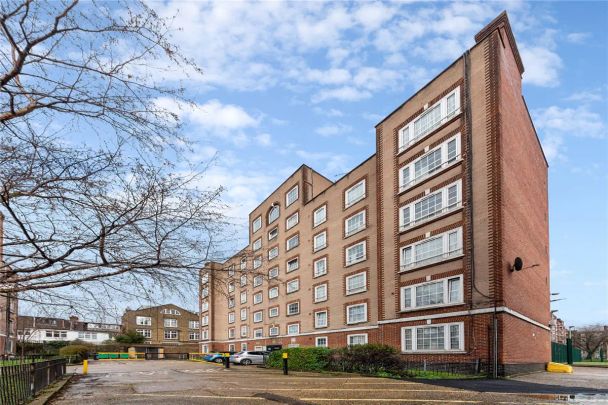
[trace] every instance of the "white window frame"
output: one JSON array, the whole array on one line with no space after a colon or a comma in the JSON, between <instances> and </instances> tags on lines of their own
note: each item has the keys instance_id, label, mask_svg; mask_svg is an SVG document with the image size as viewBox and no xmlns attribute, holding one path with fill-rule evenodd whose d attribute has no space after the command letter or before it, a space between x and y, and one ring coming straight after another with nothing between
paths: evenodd
<instances>
[{"instance_id":1,"label":"white window frame","mask_svg":"<svg viewBox=\"0 0 608 405\"><path fill-rule=\"evenodd\" d=\"M327 310L324 310L320 311L316 311L313 313L314 321L314 327L317 328L324 328L328 327L328 312ZM325 314L325 322L324 324L320 324L318 323L317 314L320 314L323 313Z\"/></svg>"},{"instance_id":2,"label":"white window frame","mask_svg":"<svg viewBox=\"0 0 608 405\"><path fill-rule=\"evenodd\" d=\"M208 297L209 293L209 289L207 287L203 287L205 288L202 288L201 292L201 296L204 298Z\"/></svg>"},{"instance_id":3,"label":"white window frame","mask_svg":"<svg viewBox=\"0 0 608 405\"><path fill-rule=\"evenodd\" d=\"M268 250L268 260L271 260L279 256L279 247L277 246L274 247Z\"/></svg>"},{"instance_id":4,"label":"white window frame","mask_svg":"<svg viewBox=\"0 0 608 405\"><path fill-rule=\"evenodd\" d=\"M294 278L296 279L291 280L286 283L286 293L289 294L299 291L300 287L300 282L299 278Z\"/></svg>"},{"instance_id":5,"label":"white window frame","mask_svg":"<svg viewBox=\"0 0 608 405\"><path fill-rule=\"evenodd\" d=\"M315 347L328 347L329 345L328 337L326 336L318 336L316 337L315 338ZM324 345L319 344L319 341L324 338L325 344L322 344Z\"/></svg>"},{"instance_id":6,"label":"white window frame","mask_svg":"<svg viewBox=\"0 0 608 405\"><path fill-rule=\"evenodd\" d=\"M202 326L207 326L209 322L209 315L203 315L200 322L198 321L189 321L189 329L199 329L199 328L202 322Z\"/></svg>"},{"instance_id":7,"label":"white window frame","mask_svg":"<svg viewBox=\"0 0 608 405\"><path fill-rule=\"evenodd\" d=\"M290 216L286 219L286 230L288 230L298 225L299 221L299 212L296 212Z\"/></svg>"},{"instance_id":8,"label":"white window frame","mask_svg":"<svg viewBox=\"0 0 608 405\"><path fill-rule=\"evenodd\" d=\"M268 278L270 279L277 278L279 275L279 267L277 266L274 267L268 270Z\"/></svg>"},{"instance_id":9,"label":"white window frame","mask_svg":"<svg viewBox=\"0 0 608 405\"><path fill-rule=\"evenodd\" d=\"M255 251L256 251L262 248L262 239L261 237L257 239L252 243L252 250Z\"/></svg>"},{"instance_id":10,"label":"white window frame","mask_svg":"<svg viewBox=\"0 0 608 405\"><path fill-rule=\"evenodd\" d=\"M434 220L438 217L442 216L461 208L462 204L462 180L458 180L439 189L424 195L424 196L414 201L399 208L399 216L400 232L404 232L408 229ZM440 194L441 202L441 209L418 219L415 218L415 209L416 205L427 199ZM455 186L456 188L456 203L450 206L448 205L449 189ZM406 215L410 222L405 223L405 219Z\"/></svg>"},{"instance_id":11,"label":"white window frame","mask_svg":"<svg viewBox=\"0 0 608 405\"><path fill-rule=\"evenodd\" d=\"M147 339L151 339L152 337L152 331L149 329L136 329L136 333L140 334L141 335L145 338Z\"/></svg>"},{"instance_id":12,"label":"white window frame","mask_svg":"<svg viewBox=\"0 0 608 405\"><path fill-rule=\"evenodd\" d=\"M461 134L458 133L444 142L425 153L421 156L408 164L399 169L399 193L408 190L432 175L439 173L447 169L457 163L461 160ZM426 158L431 154L435 153L439 148L441 151L441 164L432 170L424 172L417 177L415 177L415 168L417 163ZM448 156L448 146L451 141L456 141L456 156L450 160ZM408 171L408 181L406 181L405 174Z\"/></svg>"},{"instance_id":13,"label":"white window frame","mask_svg":"<svg viewBox=\"0 0 608 405\"><path fill-rule=\"evenodd\" d=\"M200 334L199 332L191 331L189 333L189 340L200 340Z\"/></svg>"},{"instance_id":14,"label":"white window frame","mask_svg":"<svg viewBox=\"0 0 608 405\"><path fill-rule=\"evenodd\" d=\"M325 205L321 206L315 210L314 209L313 216L313 228L327 221L327 204L323 204ZM317 219L317 216L321 213L319 212L323 212L323 216L321 219Z\"/></svg>"},{"instance_id":15,"label":"white window frame","mask_svg":"<svg viewBox=\"0 0 608 405\"><path fill-rule=\"evenodd\" d=\"M300 333L300 324L298 323L287 324L287 335L296 335ZM292 327L296 327L297 330L295 332L290 330Z\"/></svg>"},{"instance_id":16,"label":"white window frame","mask_svg":"<svg viewBox=\"0 0 608 405\"><path fill-rule=\"evenodd\" d=\"M296 185L289 190L286 194L285 199L286 197L286 207L288 207L299 199L299 185L296 184ZM294 192L295 190L295 197L291 196L292 192Z\"/></svg>"},{"instance_id":17,"label":"white window frame","mask_svg":"<svg viewBox=\"0 0 608 405\"><path fill-rule=\"evenodd\" d=\"M152 318L151 317L141 316L136 316L136 325L141 326L151 326L152 322Z\"/></svg>"},{"instance_id":18,"label":"white window frame","mask_svg":"<svg viewBox=\"0 0 608 405\"><path fill-rule=\"evenodd\" d=\"M242 258L240 262L240 270L245 270L247 265L247 260L246 258Z\"/></svg>"},{"instance_id":19,"label":"white window frame","mask_svg":"<svg viewBox=\"0 0 608 405\"><path fill-rule=\"evenodd\" d=\"M463 255L462 234L462 226L437 235L431 236L412 244L404 246L400 248L400 272L410 271L420 267L443 262ZM424 259L418 262L415 261L417 247L421 245L437 238L442 238L442 252L441 254ZM452 251L449 251L449 235L456 232L457 244L457 248ZM404 263L404 253L407 249L411 249L410 257L413 259L410 263Z\"/></svg>"},{"instance_id":20,"label":"white window frame","mask_svg":"<svg viewBox=\"0 0 608 405\"><path fill-rule=\"evenodd\" d=\"M274 239L278 236L279 233L278 226L275 226L275 227L268 231L268 241L270 241ZM271 235L275 234L274 235L274 236Z\"/></svg>"},{"instance_id":21,"label":"white window frame","mask_svg":"<svg viewBox=\"0 0 608 405\"><path fill-rule=\"evenodd\" d=\"M366 188L366 179L363 179L358 182L347 189L344 193L344 199L345 209L349 207L366 198L367 191ZM355 189L361 185L363 185L363 194L359 197L354 200L349 200L349 193L351 192Z\"/></svg>"},{"instance_id":22,"label":"white window frame","mask_svg":"<svg viewBox=\"0 0 608 405\"><path fill-rule=\"evenodd\" d=\"M286 271L287 273L298 270L299 268L299 256L287 260L286 265ZM294 262L296 263L296 267L292 269L290 269L289 263L292 263L290 262Z\"/></svg>"},{"instance_id":23,"label":"white window frame","mask_svg":"<svg viewBox=\"0 0 608 405\"><path fill-rule=\"evenodd\" d=\"M463 275L459 275L416 284L401 287L400 292L400 300L401 304L400 306L402 311L414 311L412 310L459 305L464 303L463 290ZM442 283L443 295L443 303L427 305L417 305L416 298L416 290L417 288L426 286L435 283ZM459 279L459 301L450 301L449 281ZM406 306L405 299L406 290L410 290L410 306Z\"/></svg>"},{"instance_id":24,"label":"white window frame","mask_svg":"<svg viewBox=\"0 0 608 405\"><path fill-rule=\"evenodd\" d=\"M267 223L270 224L274 223L280 216L280 206L277 204L273 204L269 210L267 216ZM272 216L275 211L277 213L275 218L273 216L271 220L271 214Z\"/></svg>"},{"instance_id":25,"label":"white window frame","mask_svg":"<svg viewBox=\"0 0 608 405\"><path fill-rule=\"evenodd\" d=\"M288 251L295 248L299 246L300 241L299 240L299 234L297 234L292 236L286 240L286 251ZM292 246L291 242L294 241L296 242Z\"/></svg>"},{"instance_id":26,"label":"white window frame","mask_svg":"<svg viewBox=\"0 0 608 405\"><path fill-rule=\"evenodd\" d=\"M235 272L234 265L230 265L228 269L228 276L230 277L234 276Z\"/></svg>"},{"instance_id":27,"label":"white window frame","mask_svg":"<svg viewBox=\"0 0 608 405\"><path fill-rule=\"evenodd\" d=\"M256 257L253 260L253 268L254 270L260 267L261 267L262 263L262 257L261 255Z\"/></svg>"},{"instance_id":28,"label":"white window frame","mask_svg":"<svg viewBox=\"0 0 608 405\"><path fill-rule=\"evenodd\" d=\"M235 348L236 347L235 344L229 344L229 351L232 352L236 351Z\"/></svg>"},{"instance_id":29,"label":"white window frame","mask_svg":"<svg viewBox=\"0 0 608 405\"><path fill-rule=\"evenodd\" d=\"M402 352L407 353L415 352L422 353L435 353L458 352L464 352L464 322L454 322L448 323L428 324L401 328L401 348ZM417 348L417 330L420 329L429 328L430 327L443 327L444 337L444 349L433 349L429 350ZM451 349L450 328L453 325L459 325L459 349ZM412 349L406 349L405 338L405 330L411 330L412 344Z\"/></svg>"},{"instance_id":30,"label":"white window frame","mask_svg":"<svg viewBox=\"0 0 608 405\"><path fill-rule=\"evenodd\" d=\"M258 292L253 295L253 303L255 304L259 304L263 302L263 294L262 292ZM258 298L259 296L259 300Z\"/></svg>"},{"instance_id":31,"label":"white window frame","mask_svg":"<svg viewBox=\"0 0 608 405\"><path fill-rule=\"evenodd\" d=\"M260 215L252 221L252 233L254 233L261 229L262 225L262 216Z\"/></svg>"},{"instance_id":32,"label":"white window frame","mask_svg":"<svg viewBox=\"0 0 608 405\"><path fill-rule=\"evenodd\" d=\"M208 282L209 278L209 273L206 272L202 274L201 279L201 284L204 284Z\"/></svg>"},{"instance_id":33,"label":"white window frame","mask_svg":"<svg viewBox=\"0 0 608 405\"><path fill-rule=\"evenodd\" d=\"M355 304L346 306L346 314L347 324L355 324L364 323L368 321L368 312L367 303L358 303L360 304ZM354 307L358 307L363 305L364 309L364 319L360 321L354 321L350 319L349 309Z\"/></svg>"},{"instance_id":34,"label":"white window frame","mask_svg":"<svg viewBox=\"0 0 608 405\"><path fill-rule=\"evenodd\" d=\"M208 340L208 330L206 329L202 331L202 339L200 340ZM206 352L205 350L204 352Z\"/></svg>"},{"instance_id":35,"label":"white window frame","mask_svg":"<svg viewBox=\"0 0 608 405\"><path fill-rule=\"evenodd\" d=\"M367 273L368 272L364 271L363 272L359 272L346 277L345 280L345 295L351 295L367 291ZM363 276L363 287L355 290L349 290L349 281L354 278L357 277L361 277L359 276Z\"/></svg>"},{"instance_id":36,"label":"white window frame","mask_svg":"<svg viewBox=\"0 0 608 405\"><path fill-rule=\"evenodd\" d=\"M253 317L253 321L254 323L258 323L263 322L263 310L258 311L254 312Z\"/></svg>"},{"instance_id":37,"label":"white window frame","mask_svg":"<svg viewBox=\"0 0 608 405\"><path fill-rule=\"evenodd\" d=\"M230 339L234 339L235 337L235 328L229 328L228 331L228 338Z\"/></svg>"},{"instance_id":38,"label":"white window frame","mask_svg":"<svg viewBox=\"0 0 608 405\"><path fill-rule=\"evenodd\" d=\"M254 338L259 339L259 338L263 338L263 328L257 328L255 329L254 330Z\"/></svg>"},{"instance_id":39,"label":"white window frame","mask_svg":"<svg viewBox=\"0 0 608 405\"><path fill-rule=\"evenodd\" d=\"M167 328L177 328L178 326L178 319L166 318L164 320L164 327Z\"/></svg>"},{"instance_id":40,"label":"white window frame","mask_svg":"<svg viewBox=\"0 0 608 405\"><path fill-rule=\"evenodd\" d=\"M233 298L232 296L228 298L228 308L232 308L235 307L235 301L234 296Z\"/></svg>"},{"instance_id":41,"label":"white window frame","mask_svg":"<svg viewBox=\"0 0 608 405\"><path fill-rule=\"evenodd\" d=\"M228 323L231 324L235 322L235 312L229 312L228 315Z\"/></svg>"},{"instance_id":42,"label":"white window frame","mask_svg":"<svg viewBox=\"0 0 608 405\"><path fill-rule=\"evenodd\" d=\"M206 300L205 299L202 303L202 311L200 312L205 312L209 310L209 302Z\"/></svg>"},{"instance_id":43,"label":"white window frame","mask_svg":"<svg viewBox=\"0 0 608 405\"><path fill-rule=\"evenodd\" d=\"M291 316L300 314L300 302L298 301L294 302L293 302L286 304L286 312L287 316ZM297 305L297 312L290 312L290 306L293 305Z\"/></svg>"},{"instance_id":44,"label":"white window frame","mask_svg":"<svg viewBox=\"0 0 608 405\"><path fill-rule=\"evenodd\" d=\"M268 298L271 299L277 298L279 295L279 288L280 287L277 286L269 288L268 293ZM271 293L272 292L274 293Z\"/></svg>"},{"instance_id":45,"label":"white window frame","mask_svg":"<svg viewBox=\"0 0 608 405\"><path fill-rule=\"evenodd\" d=\"M249 331L249 329L247 325L241 325L240 328L240 336L241 338L246 337L248 337Z\"/></svg>"},{"instance_id":46,"label":"white window frame","mask_svg":"<svg viewBox=\"0 0 608 405\"><path fill-rule=\"evenodd\" d=\"M241 345L241 351L247 351L248 349L248 343L246 342L242 342Z\"/></svg>"},{"instance_id":47,"label":"white window frame","mask_svg":"<svg viewBox=\"0 0 608 405\"><path fill-rule=\"evenodd\" d=\"M243 321L247 320L248 313L247 308L241 308L240 311L240 320Z\"/></svg>"},{"instance_id":48,"label":"white window frame","mask_svg":"<svg viewBox=\"0 0 608 405\"><path fill-rule=\"evenodd\" d=\"M270 326L269 329L269 336L278 336L280 332L279 326Z\"/></svg>"},{"instance_id":49,"label":"white window frame","mask_svg":"<svg viewBox=\"0 0 608 405\"><path fill-rule=\"evenodd\" d=\"M345 254L346 264L345 262L346 267L362 262L366 260L367 260L367 244L366 246L367 241L363 240L365 241L362 241L352 245L345 248ZM354 260L349 261L349 251L360 245L363 245L363 256L359 258L355 258Z\"/></svg>"},{"instance_id":50,"label":"white window frame","mask_svg":"<svg viewBox=\"0 0 608 405\"><path fill-rule=\"evenodd\" d=\"M279 307L277 306L272 307L268 308L268 317L271 318L278 317L279 315ZM276 312L276 314L274 316L273 314L275 310Z\"/></svg>"},{"instance_id":51,"label":"white window frame","mask_svg":"<svg viewBox=\"0 0 608 405\"><path fill-rule=\"evenodd\" d=\"M347 335L347 346L352 346L366 344L368 343L368 334L366 333L360 333L358 334L353 334ZM351 343L351 339L355 337L360 337L363 336L364 338L364 343L357 343L355 344Z\"/></svg>"},{"instance_id":52,"label":"white window frame","mask_svg":"<svg viewBox=\"0 0 608 405\"><path fill-rule=\"evenodd\" d=\"M457 87L441 99L434 104L425 109L422 113L409 122L410 123L403 128L399 130L398 137L398 154L406 150L412 145L425 138L431 134L431 133L453 117L460 113L460 87ZM424 116L434 109L438 105L440 109L440 118L437 123L418 135L414 135L415 124ZM455 96L455 110L448 115L447 108L447 99L453 95ZM406 134L408 134L407 139L406 138Z\"/></svg>"},{"instance_id":53,"label":"white window frame","mask_svg":"<svg viewBox=\"0 0 608 405\"><path fill-rule=\"evenodd\" d=\"M362 210L349 217L345 219L344 223L344 227L345 237L349 237L361 231L365 230L367 225L366 222L366 210ZM349 230L349 221L356 217L360 216L362 214L363 218L362 226L352 229Z\"/></svg>"},{"instance_id":54,"label":"white window frame","mask_svg":"<svg viewBox=\"0 0 608 405\"><path fill-rule=\"evenodd\" d=\"M243 304L247 303L247 297L248 299L247 291L242 291L240 294L240 303Z\"/></svg>"},{"instance_id":55,"label":"white window frame","mask_svg":"<svg viewBox=\"0 0 608 405\"><path fill-rule=\"evenodd\" d=\"M234 281L233 283L232 281L228 283L228 292L231 293L235 291L235 286Z\"/></svg>"},{"instance_id":56,"label":"white window frame","mask_svg":"<svg viewBox=\"0 0 608 405\"><path fill-rule=\"evenodd\" d=\"M240 276L240 287L243 287L247 285L247 276L248 275L244 274Z\"/></svg>"},{"instance_id":57,"label":"white window frame","mask_svg":"<svg viewBox=\"0 0 608 405\"><path fill-rule=\"evenodd\" d=\"M313 278L320 277L327 274L328 270L328 264L327 257L323 257L319 259L318 259L313 262ZM323 262L324 264L324 268L323 272L319 272L317 269L318 267L318 263L320 263Z\"/></svg>"},{"instance_id":58,"label":"white window frame","mask_svg":"<svg viewBox=\"0 0 608 405\"><path fill-rule=\"evenodd\" d=\"M174 330L170 329L172 330L164 330L164 336L163 334L164 340L175 340L179 339L179 335L178 330Z\"/></svg>"},{"instance_id":59,"label":"white window frame","mask_svg":"<svg viewBox=\"0 0 608 405\"><path fill-rule=\"evenodd\" d=\"M253 287L257 287L262 285L263 283L263 276L261 275L255 275L253 279Z\"/></svg>"},{"instance_id":60,"label":"white window frame","mask_svg":"<svg viewBox=\"0 0 608 405\"><path fill-rule=\"evenodd\" d=\"M324 283L314 287L314 301L315 303L327 301L328 297L328 283ZM325 292L324 296L323 297L319 297L317 291L323 288L324 288Z\"/></svg>"},{"instance_id":61,"label":"white window frame","mask_svg":"<svg viewBox=\"0 0 608 405\"><path fill-rule=\"evenodd\" d=\"M313 252L316 252L321 250L327 247L327 231L323 231L318 233L313 236ZM323 237L323 243L318 242L318 238L320 238Z\"/></svg>"}]
</instances>

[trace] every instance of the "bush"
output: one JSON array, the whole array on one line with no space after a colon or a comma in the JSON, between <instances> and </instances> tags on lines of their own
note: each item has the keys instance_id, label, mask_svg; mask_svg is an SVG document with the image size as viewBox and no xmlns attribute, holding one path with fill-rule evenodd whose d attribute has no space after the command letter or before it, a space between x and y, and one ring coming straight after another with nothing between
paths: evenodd
<instances>
[{"instance_id":1,"label":"bush","mask_svg":"<svg viewBox=\"0 0 608 405\"><path fill-rule=\"evenodd\" d=\"M145 337L139 333L135 331L126 331L125 333L115 336L115 341L119 343L126 344L141 344L145 341Z\"/></svg>"},{"instance_id":2,"label":"bush","mask_svg":"<svg viewBox=\"0 0 608 405\"><path fill-rule=\"evenodd\" d=\"M83 360L88 358L89 353L91 350L91 346L84 345L78 344L73 344L61 348L59 351L59 354L64 357L67 357L70 363L79 362Z\"/></svg>"},{"instance_id":3,"label":"bush","mask_svg":"<svg viewBox=\"0 0 608 405\"><path fill-rule=\"evenodd\" d=\"M288 353L288 362L290 370L299 371L318 371L326 369L329 363L329 359L331 354L331 350L326 348L308 347L303 348L292 348L275 351L271 353L267 362L267 367L278 368L282 368L282 353Z\"/></svg>"},{"instance_id":4,"label":"bush","mask_svg":"<svg viewBox=\"0 0 608 405\"><path fill-rule=\"evenodd\" d=\"M396 349L388 345L376 344L367 344L361 345L351 346L333 350L330 358L329 367L331 370L374 374L387 371L398 370L401 368L401 360Z\"/></svg>"}]
</instances>

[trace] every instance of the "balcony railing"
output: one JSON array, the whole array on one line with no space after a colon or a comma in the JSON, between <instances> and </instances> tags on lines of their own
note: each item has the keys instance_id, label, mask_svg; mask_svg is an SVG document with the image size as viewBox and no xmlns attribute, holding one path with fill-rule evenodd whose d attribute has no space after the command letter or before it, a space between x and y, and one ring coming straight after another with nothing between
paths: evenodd
<instances>
[{"instance_id":1,"label":"balcony railing","mask_svg":"<svg viewBox=\"0 0 608 405\"><path fill-rule=\"evenodd\" d=\"M452 112L443 117L439 120L431 125L423 131L418 134L403 145L400 145L398 149L398 153L400 153L410 147L410 146L426 136L442 125L450 120L461 112L460 107Z\"/></svg>"},{"instance_id":2,"label":"balcony railing","mask_svg":"<svg viewBox=\"0 0 608 405\"><path fill-rule=\"evenodd\" d=\"M462 201L458 201L450 206L445 207L440 210L434 212L423 217L413 220L406 224L400 224L400 232L403 232L415 226L420 225L424 223L432 221L435 217L440 216L459 209L462 205Z\"/></svg>"},{"instance_id":3,"label":"balcony railing","mask_svg":"<svg viewBox=\"0 0 608 405\"><path fill-rule=\"evenodd\" d=\"M442 262L453 258L461 256L463 253L463 249L459 248L452 251L433 256L428 258L406 264L399 267L401 272L412 270L419 267L425 266L431 264Z\"/></svg>"},{"instance_id":4,"label":"balcony railing","mask_svg":"<svg viewBox=\"0 0 608 405\"><path fill-rule=\"evenodd\" d=\"M453 158L430 170L423 174L415 178L404 184L400 185L399 190L400 193L406 190L423 181L434 174L450 167L458 163L461 159L461 154L458 154Z\"/></svg>"},{"instance_id":5,"label":"balcony railing","mask_svg":"<svg viewBox=\"0 0 608 405\"><path fill-rule=\"evenodd\" d=\"M347 259L346 264L347 266L365 260L365 254L360 254L362 255L358 255L352 258Z\"/></svg>"}]
</instances>

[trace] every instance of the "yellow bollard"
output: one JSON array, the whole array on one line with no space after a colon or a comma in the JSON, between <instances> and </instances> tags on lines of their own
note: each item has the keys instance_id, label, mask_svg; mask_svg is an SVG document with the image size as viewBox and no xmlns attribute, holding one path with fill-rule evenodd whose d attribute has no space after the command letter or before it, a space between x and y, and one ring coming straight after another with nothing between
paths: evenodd
<instances>
[{"instance_id":1,"label":"yellow bollard","mask_svg":"<svg viewBox=\"0 0 608 405\"><path fill-rule=\"evenodd\" d=\"M86 375L88 372L88 360L83 360L83 375Z\"/></svg>"}]
</instances>

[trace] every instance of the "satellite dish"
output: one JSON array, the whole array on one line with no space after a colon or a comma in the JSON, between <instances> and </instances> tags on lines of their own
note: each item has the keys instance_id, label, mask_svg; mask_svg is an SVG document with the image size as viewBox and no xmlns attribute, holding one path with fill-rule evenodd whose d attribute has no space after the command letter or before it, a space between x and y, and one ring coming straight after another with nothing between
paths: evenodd
<instances>
[{"instance_id":1,"label":"satellite dish","mask_svg":"<svg viewBox=\"0 0 608 405\"><path fill-rule=\"evenodd\" d=\"M523 261L520 257L516 257L513 264L512 269L513 270L518 271L522 270L523 266Z\"/></svg>"}]
</instances>

